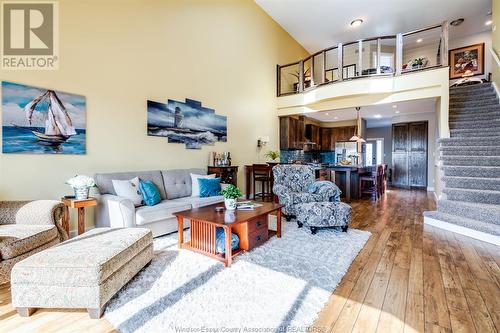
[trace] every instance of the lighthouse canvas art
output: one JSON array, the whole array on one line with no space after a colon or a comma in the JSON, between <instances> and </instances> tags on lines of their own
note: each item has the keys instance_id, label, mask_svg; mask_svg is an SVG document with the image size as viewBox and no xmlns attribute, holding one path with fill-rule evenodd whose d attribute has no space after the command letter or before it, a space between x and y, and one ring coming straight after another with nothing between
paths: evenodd
<instances>
[{"instance_id":1,"label":"lighthouse canvas art","mask_svg":"<svg viewBox=\"0 0 500 333\"><path fill-rule=\"evenodd\" d=\"M195 100L187 99L183 102L168 99L166 104L153 101L147 101L148 125L148 136L155 136L166 137L169 143L181 143L185 144L187 149L201 149L201 145L212 145L216 142L227 142L227 117L215 114L215 110L209 108L203 107L201 102Z\"/></svg>"},{"instance_id":2,"label":"lighthouse canvas art","mask_svg":"<svg viewBox=\"0 0 500 333\"><path fill-rule=\"evenodd\" d=\"M86 154L86 101L84 96L77 95L53 90L4 81L2 85L2 153L44 154Z\"/></svg>"}]
</instances>

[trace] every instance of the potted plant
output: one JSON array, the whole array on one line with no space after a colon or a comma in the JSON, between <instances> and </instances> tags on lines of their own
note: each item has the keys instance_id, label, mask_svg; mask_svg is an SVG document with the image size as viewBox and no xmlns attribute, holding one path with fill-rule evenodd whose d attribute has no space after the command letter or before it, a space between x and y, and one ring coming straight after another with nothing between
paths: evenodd
<instances>
[{"instance_id":1,"label":"potted plant","mask_svg":"<svg viewBox=\"0 0 500 333\"><path fill-rule=\"evenodd\" d=\"M421 68L423 67L424 59L425 58L417 58L413 60L412 64L412 68Z\"/></svg>"},{"instance_id":2,"label":"potted plant","mask_svg":"<svg viewBox=\"0 0 500 333\"><path fill-rule=\"evenodd\" d=\"M268 151L265 155L265 157L271 160L271 161L268 162L276 162L276 161L280 156L280 152L278 151Z\"/></svg>"},{"instance_id":3,"label":"potted plant","mask_svg":"<svg viewBox=\"0 0 500 333\"><path fill-rule=\"evenodd\" d=\"M84 200L88 199L89 195L89 191L91 187L96 187L95 181L90 177L83 175L77 175L69 180L65 183L69 185L73 188L76 200Z\"/></svg>"},{"instance_id":4,"label":"potted plant","mask_svg":"<svg viewBox=\"0 0 500 333\"><path fill-rule=\"evenodd\" d=\"M235 210L237 206L237 199L242 196L242 193L239 188L232 184L221 190L221 193L224 197L225 206L227 210Z\"/></svg>"}]
</instances>

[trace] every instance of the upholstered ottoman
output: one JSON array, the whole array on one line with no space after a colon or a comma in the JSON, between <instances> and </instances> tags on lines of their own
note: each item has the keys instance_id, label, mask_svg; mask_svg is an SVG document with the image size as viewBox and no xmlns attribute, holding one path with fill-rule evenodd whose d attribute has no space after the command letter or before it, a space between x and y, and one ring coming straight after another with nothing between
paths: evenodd
<instances>
[{"instance_id":1,"label":"upholstered ottoman","mask_svg":"<svg viewBox=\"0 0 500 333\"><path fill-rule=\"evenodd\" d=\"M105 304L153 258L153 242L151 230L142 228L96 228L81 235L38 253L19 262L12 268L11 279L12 303L21 316L29 316L38 308L87 308L90 318L100 318L105 308Z\"/></svg>"},{"instance_id":2,"label":"upholstered ottoman","mask_svg":"<svg viewBox=\"0 0 500 333\"><path fill-rule=\"evenodd\" d=\"M316 233L318 228L327 227L341 227L342 231L346 232L351 221L352 208L348 204L341 202L314 202L310 203L302 203L297 206L297 222L299 227L306 226L310 228L312 235Z\"/></svg>"}]
</instances>

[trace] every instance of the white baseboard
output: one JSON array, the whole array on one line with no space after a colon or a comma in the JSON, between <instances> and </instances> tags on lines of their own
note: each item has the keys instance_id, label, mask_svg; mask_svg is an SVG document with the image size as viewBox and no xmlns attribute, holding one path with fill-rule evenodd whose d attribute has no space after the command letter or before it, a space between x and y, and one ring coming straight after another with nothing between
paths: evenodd
<instances>
[{"instance_id":1,"label":"white baseboard","mask_svg":"<svg viewBox=\"0 0 500 333\"><path fill-rule=\"evenodd\" d=\"M427 191L430 192L434 192L435 188L434 190L434 187L427 187Z\"/></svg>"},{"instance_id":2,"label":"white baseboard","mask_svg":"<svg viewBox=\"0 0 500 333\"><path fill-rule=\"evenodd\" d=\"M493 86L497 96L498 97L500 98L500 92L499 88L494 81L493 83L492 81L492 86Z\"/></svg>"},{"instance_id":3,"label":"white baseboard","mask_svg":"<svg viewBox=\"0 0 500 333\"><path fill-rule=\"evenodd\" d=\"M424 217L424 223L435 227L449 231L479 240L499 246L500 246L500 237L475 230L467 228L439 220L425 216Z\"/></svg>"}]
</instances>

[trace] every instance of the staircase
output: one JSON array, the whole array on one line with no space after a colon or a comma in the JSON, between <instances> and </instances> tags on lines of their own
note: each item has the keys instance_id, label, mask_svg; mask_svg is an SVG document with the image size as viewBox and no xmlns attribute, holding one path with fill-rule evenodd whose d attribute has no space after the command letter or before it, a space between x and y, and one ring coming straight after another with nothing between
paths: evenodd
<instances>
[{"instance_id":1,"label":"staircase","mask_svg":"<svg viewBox=\"0 0 500 333\"><path fill-rule=\"evenodd\" d=\"M444 186L442 199L438 200L437 211L424 213L425 223L440 227L500 245L500 103L491 83L484 83L476 85L454 88L450 88L450 113L449 117L450 133L450 138L440 139L440 147Z\"/></svg>"}]
</instances>

